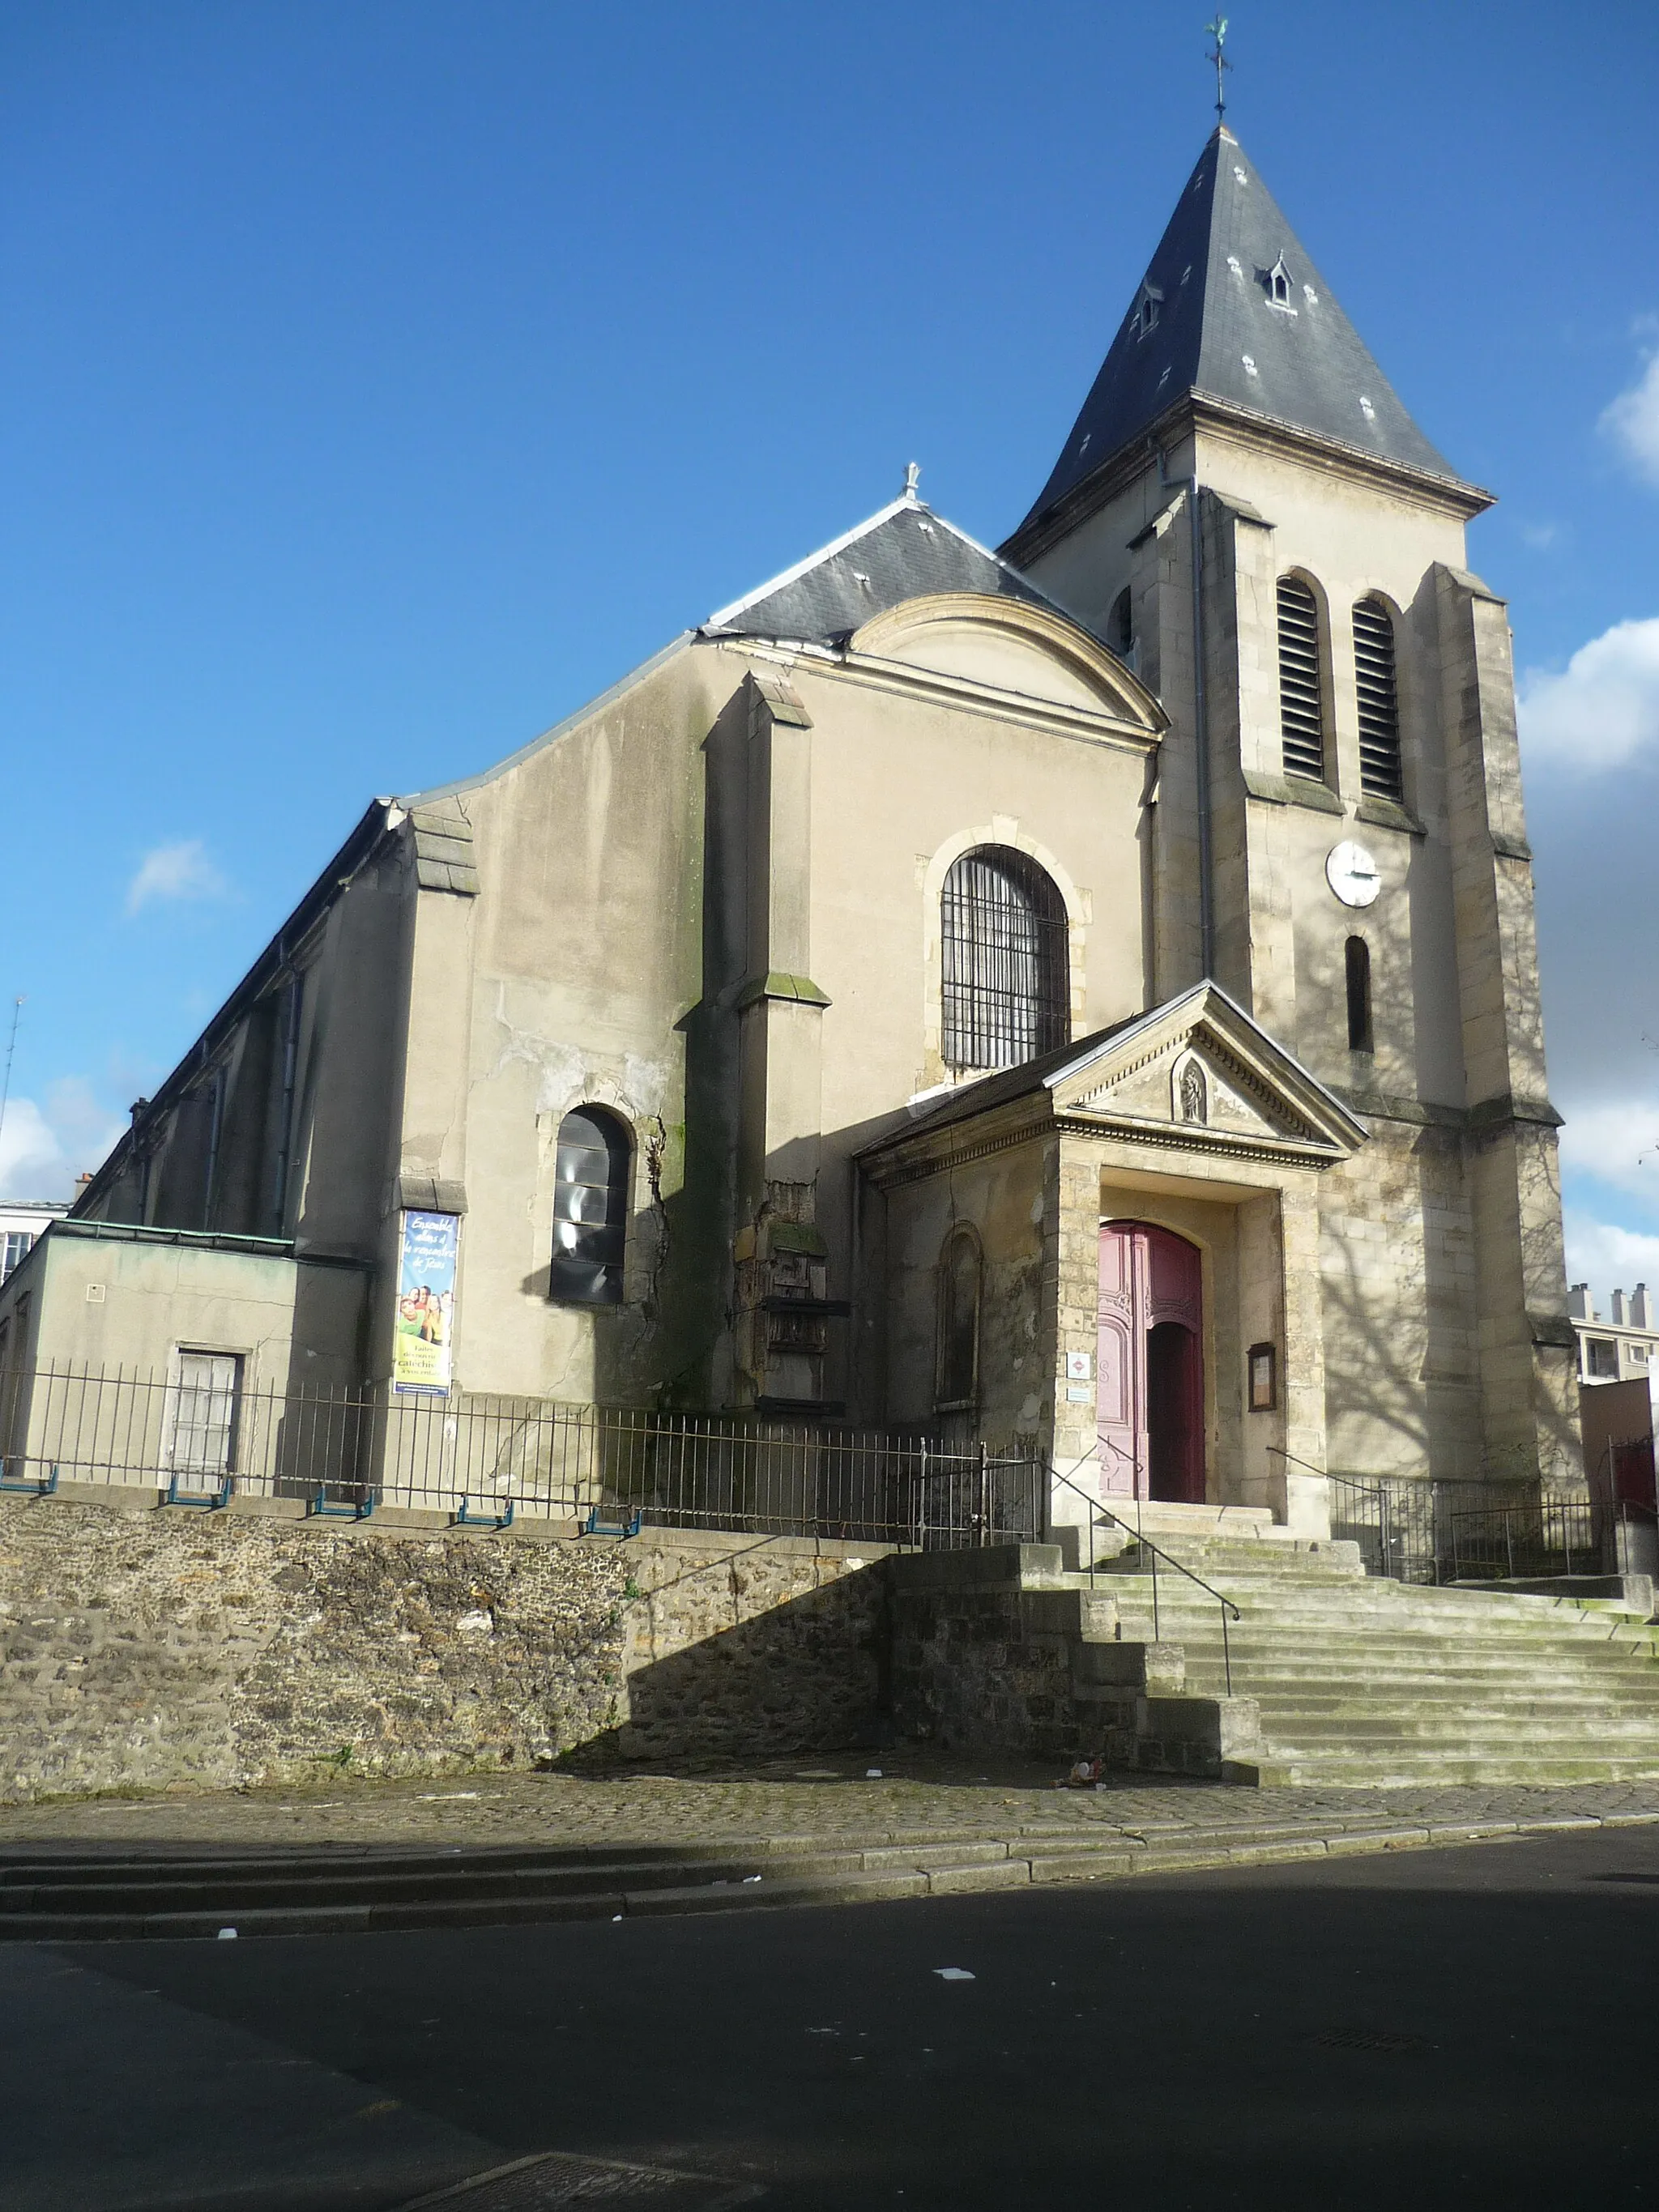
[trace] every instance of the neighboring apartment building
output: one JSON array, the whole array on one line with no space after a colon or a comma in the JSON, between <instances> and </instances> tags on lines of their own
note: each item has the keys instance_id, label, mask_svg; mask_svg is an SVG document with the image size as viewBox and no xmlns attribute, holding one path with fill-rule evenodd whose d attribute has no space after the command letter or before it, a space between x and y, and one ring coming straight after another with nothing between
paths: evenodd
<instances>
[{"instance_id":1,"label":"neighboring apartment building","mask_svg":"<svg viewBox=\"0 0 1659 2212\"><path fill-rule=\"evenodd\" d=\"M27 1255L49 1224L64 1217L70 1210L67 1204L52 1201L0 1201L0 1283L3 1282Z\"/></svg>"},{"instance_id":2,"label":"neighboring apartment building","mask_svg":"<svg viewBox=\"0 0 1659 2212\"><path fill-rule=\"evenodd\" d=\"M501 1403L522 1396L971 1431L1048 1454L1108 1496L1263 1504L1310 1534L1326 1528L1326 1471L1582 1486L1574 1328L1568 1316L1504 605L1467 567L1466 525L1488 506L1413 423L1230 131L1217 130L1189 179L1046 488L998 555L905 492L871 520L684 632L604 696L484 774L374 804L0 1304L19 1365L57 1357L150 1370L214 1413L216 1463L229 1466L238 1391L322 1382Z\"/></svg>"},{"instance_id":3,"label":"neighboring apartment building","mask_svg":"<svg viewBox=\"0 0 1659 2212\"><path fill-rule=\"evenodd\" d=\"M1568 1297L1568 1310L1575 1329L1578 1349L1578 1371L1581 1383L1638 1379L1650 1381L1659 1370L1659 1325L1646 1285L1638 1283L1629 1297L1620 1288L1612 1291L1610 1320L1599 1315L1586 1284L1571 1285Z\"/></svg>"}]
</instances>

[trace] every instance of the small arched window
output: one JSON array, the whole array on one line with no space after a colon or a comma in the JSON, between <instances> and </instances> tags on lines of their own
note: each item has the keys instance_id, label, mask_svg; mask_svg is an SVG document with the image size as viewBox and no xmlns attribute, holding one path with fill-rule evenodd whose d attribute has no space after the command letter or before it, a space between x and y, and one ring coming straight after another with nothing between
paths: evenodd
<instances>
[{"instance_id":1,"label":"small arched window","mask_svg":"<svg viewBox=\"0 0 1659 2212\"><path fill-rule=\"evenodd\" d=\"M1070 1035L1068 919L1060 889L1037 864L1015 848L987 845L964 854L953 864L945 881L941 904L944 1060L952 1070L988 1070L1020 1064L1066 1042Z\"/></svg>"},{"instance_id":2,"label":"small arched window","mask_svg":"<svg viewBox=\"0 0 1659 2212\"><path fill-rule=\"evenodd\" d=\"M1366 940L1358 935L1347 938L1346 950L1346 975L1349 1050L1370 1054L1374 1050L1370 951Z\"/></svg>"},{"instance_id":3,"label":"small arched window","mask_svg":"<svg viewBox=\"0 0 1659 2212\"><path fill-rule=\"evenodd\" d=\"M946 1237L937 1266L937 1335L935 1411L970 1409L977 1401L982 1261L979 1239L971 1228L958 1226Z\"/></svg>"},{"instance_id":4,"label":"small arched window","mask_svg":"<svg viewBox=\"0 0 1659 2212\"><path fill-rule=\"evenodd\" d=\"M589 1304L618 1303L622 1297L630 1149L628 1133L620 1121L604 1109L584 1104L566 1115L558 1131L550 1296L557 1302Z\"/></svg>"},{"instance_id":5,"label":"small arched window","mask_svg":"<svg viewBox=\"0 0 1659 2212\"><path fill-rule=\"evenodd\" d=\"M1381 599L1369 596L1354 605L1352 619L1358 711L1361 793L1400 802L1403 797L1395 639L1392 614Z\"/></svg>"},{"instance_id":6,"label":"small arched window","mask_svg":"<svg viewBox=\"0 0 1659 2212\"><path fill-rule=\"evenodd\" d=\"M1277 589L1282 753L1285 775L1320 781L1325 781L1325 705L1317 605L1312 588L1299 577L1280 577Z\"/></svg>"}]
</instances>

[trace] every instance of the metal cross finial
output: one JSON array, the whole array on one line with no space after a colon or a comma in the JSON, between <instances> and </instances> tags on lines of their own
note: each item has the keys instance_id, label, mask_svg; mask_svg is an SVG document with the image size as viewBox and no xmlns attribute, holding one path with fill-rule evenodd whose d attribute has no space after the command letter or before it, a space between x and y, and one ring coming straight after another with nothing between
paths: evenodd
<instances>
[{"instance_id":1,"label":"metal cross finial","mask_svg":"<svg viewBox=\"0 0 1659 2212\"><path fill-rule=\"evenodd\" d=\"M1216 72L1217 95L1215 104L1218 121L1224 121L1225 106L1224 73L1233 66L1224 57L1224 49L1229 19L1218 14L1217 18L1204 27L1214 42L1213 48L1206 58L1214 63Z\"/></svg>"},{"instance_id":2,"label":"metal cross finial","mask_svg":"<svg viewBox=\"0 0 1659 2212\"><path fill-rule=\"evenodd\" d=\"M902 496L915 501L919 499L918 486L921 466L914 461L907 464Z\"/></svg>"}]
</instances>

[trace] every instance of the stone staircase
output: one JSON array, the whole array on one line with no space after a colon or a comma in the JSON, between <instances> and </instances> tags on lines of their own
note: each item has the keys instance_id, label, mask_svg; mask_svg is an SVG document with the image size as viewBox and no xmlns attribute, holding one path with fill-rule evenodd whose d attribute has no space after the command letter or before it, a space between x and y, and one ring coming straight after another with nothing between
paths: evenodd
<instances>
[{"instance_id":1,"label":"stone staircase","mask_svg":"<svg viewBox=\"0 0 1659 2212\"><path fill-rule=\"evenodd\" d=\"M1295 1540L1264 1510L1146 1506L1141 1532L1240 1608L1224 1640L1219 1605L1164 1560L1153 1579L1151 1547L1105 1523L1096 1533L1095 1573L1066 1569L1058 1544L893 1562L901 1725L948 1743L1014 1744L1060 1755L1102 1751L1109 1762L1266 1785L1408 1787L1419 1784L1615 1783L1659 1777L1659 1625L1621 1601L1403 1585L1364 1574L1354 1544Z\"/></svg>"},{"instance_id":2,"label":"stone staircase","mask_svg":"<svg viewBox=\"0 0 1659 2212\"><path fill-rule=\"evenodd\" d=\"M1365 1575L1352 1544L1294 1540L1263 1511L1145 1508L1140 1527L1152 1540L1239 1606L1243 1619L1228 1625L1233 1702L1243 1702L1224 1747L1241 1779L1312 1785L1609 1782L1659 1775L1659 1626L1618 1602L1407 1585ZM1151 1550L1119 1530L1100 1531L1094 1590L1115 1605L1115 1643L1153 1653L1148 1687L1187 1699L1229 1702L1219 1607L1164 1562L1158 1569L1155 1635ZM1081 1634L1074 1663L1081 1686L1098 1663Z\"/></svg>"}]
</instances>

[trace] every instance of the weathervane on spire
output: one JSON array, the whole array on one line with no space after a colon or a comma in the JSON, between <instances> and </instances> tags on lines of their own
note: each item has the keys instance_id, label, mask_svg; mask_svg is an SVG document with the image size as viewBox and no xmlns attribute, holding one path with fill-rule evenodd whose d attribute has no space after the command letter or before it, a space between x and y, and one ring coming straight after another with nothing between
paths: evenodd
<instances>
[{"instance_id":1,"label":"weathervane on spire","mask_svg":"<svg viewBox=\"0 0 1659 2212\"><path fill-rule=\"evenodd\" d=\"M1213 48L1206 58L1214 63L1216 72L1217 94L1215 106L1218 121L1224 123L1225 106L1224 73L1233 66L1224 57L1224 50L1229 20L1224 16L1218 15L1217 18L1204 27L1214 42Z\"/></svg>"}]
</instances>

